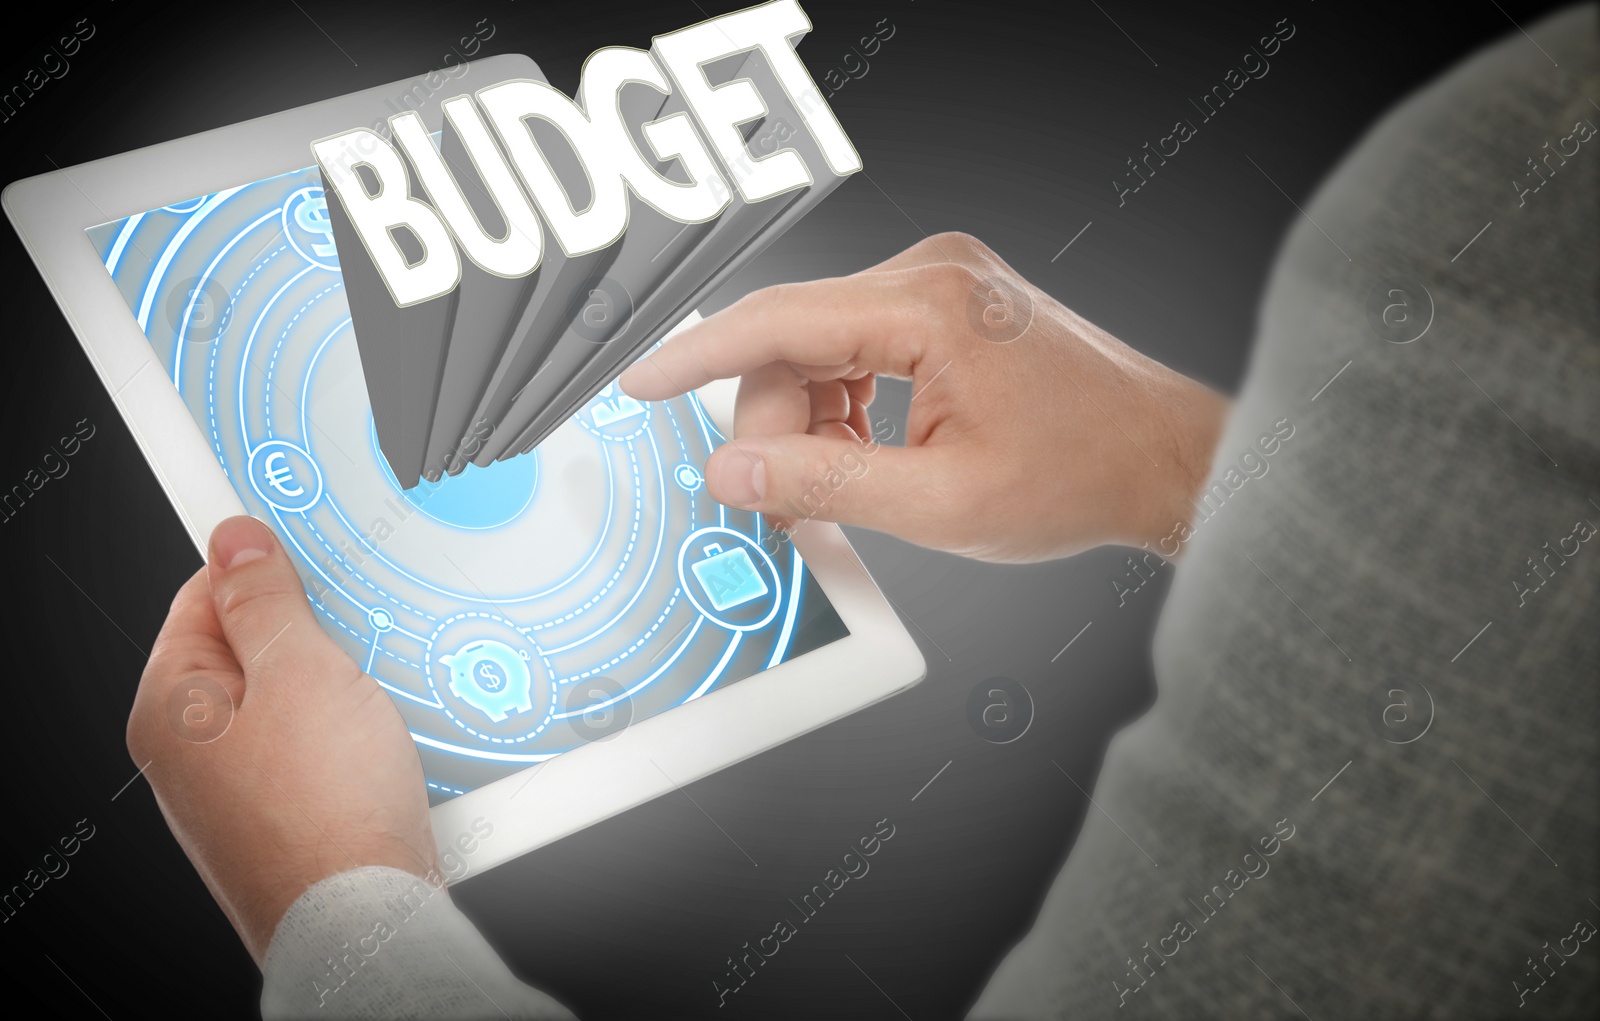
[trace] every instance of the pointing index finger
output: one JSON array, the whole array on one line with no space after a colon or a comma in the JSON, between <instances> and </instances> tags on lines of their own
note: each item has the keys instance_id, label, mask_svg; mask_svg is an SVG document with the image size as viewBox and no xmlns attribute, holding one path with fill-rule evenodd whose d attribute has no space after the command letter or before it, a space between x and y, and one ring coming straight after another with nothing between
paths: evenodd
<instances>
[{"instance_id":1,"label":"pointing index finger","mask_svg":"<svg viewBox=\"0 0 1600 1021\"><path fill-rule=\"evenodd\" d=\"M740 376L773 362L786 362L813 379L831 379L865 371L909 378L929 355L931 308L948 290L944 282L928 280L931 271L967 272L948 263L775 286L752 293L720 313L690 327L622 375L618 381L627 394L641 400L663 400L698 388L714 380Z\"/></svg>"}]
</instances>

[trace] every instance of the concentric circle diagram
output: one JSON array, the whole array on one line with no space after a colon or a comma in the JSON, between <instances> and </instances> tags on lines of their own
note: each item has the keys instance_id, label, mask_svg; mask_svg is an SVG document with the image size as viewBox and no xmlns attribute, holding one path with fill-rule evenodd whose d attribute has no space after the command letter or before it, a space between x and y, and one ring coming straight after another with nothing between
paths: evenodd
<instances>
[{"instance_id":1,"label":"concentric circle diagram","mask_svg":"<svg viewBox=\"0 0 1600 1021\"><path fill-rule=\"evenodd\" d=\"M643 405L610 386L533 453L401 491L378 447L319 177L307 169L91 228L90 237L246 509L274 526L306 583L315 614L346 652L392 695L417 742L436 801L589 742L601 720L643 720L794 655L798 618L836 617L788 544L777 557L763 549L760 518L711 501L698 466L722 438L693 397Z\"/></svg>"}]
</instances>

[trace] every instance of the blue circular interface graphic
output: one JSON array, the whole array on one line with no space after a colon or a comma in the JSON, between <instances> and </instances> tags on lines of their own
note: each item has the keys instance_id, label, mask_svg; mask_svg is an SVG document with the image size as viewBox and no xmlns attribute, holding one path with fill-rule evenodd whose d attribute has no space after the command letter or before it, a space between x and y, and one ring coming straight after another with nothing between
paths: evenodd
<instances>
[{"instance_id":1,"label":"blue circular interface graphic","mask_svg":"<svg viewBox=\"0 0 1600 1021\"><path fill-rule=\"evenodd\" d=\"M674 479L681 488L688 492L695 492L704 485L704 477L701 471L696 466L689 464L680 464L674 470Z\"/></svg>"},{"instance_id":2,"label":"blue circular interface graphic","mask_svg":"<svg viewBox=\"0 0 1600 1021\"><path fill-rule=\"evenodd\" d=\"M458 476L446 476L436 482L424 479L410 491L401 488L379 446L375 424L370 427L370 440L376 458L395 493L428 516L443 523L466 529L491 529L510 522L528 508L532 501L538 480L538 452L482 467L470 464Z\"/></svg>"},{"instance_id":3,"label":"blue circular interface graphic","mask_svg":"<svg viewBox=\"0 0 1600 1021\"><path fill-rule=\"evenodd\" d=\"M711 501L699 466L722 439L694 397L643 405L611 385L532 453L401 490L376 440L357 346L318 174L307 169L90 228L90 238L244 505L275 528L294 560L324 629L393 697L419 747L434 799L447 798L595 739L593 720L636 722L783 661L792 651L805 597L809 621L832 612L789 546L775 558L762 548L762 520ZM212 332L199 336L163 311L177 289L214 294L230 311Z\"/></svg>"}]
</instances>

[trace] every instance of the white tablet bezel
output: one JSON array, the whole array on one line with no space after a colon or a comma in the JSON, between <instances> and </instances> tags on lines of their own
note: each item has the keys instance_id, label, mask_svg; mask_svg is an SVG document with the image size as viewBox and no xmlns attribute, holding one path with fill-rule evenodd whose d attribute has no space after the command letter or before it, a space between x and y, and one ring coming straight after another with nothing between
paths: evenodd
<instances>
[{"instance_id":1,"label":"white tablet bezel","mask_svg":"<svg viewBox=\"0 0 1600 1021\"><path fill-rule=\"evenodd\" d=\"M246 511L84 231L93 225L312 166L310 142L385 117L419 94L427 97L419 111L432 131L441 126L440 101L496 82L538 73L528 56L505 54L421 76L18 181L6 187L0 202L202 556L210 530L223 519ZM836 525L811 521L796 531L795 546L851 633L846 637L679 707L635 723L618 733L480 787L431 809L439 849L465 865L448 876L453 881L480 872L809 732L914 685L926 674L922 654ZM700 390L702 402L723 431L729 433L735 383L727 381Z\"/></svg>"}]
</instances>

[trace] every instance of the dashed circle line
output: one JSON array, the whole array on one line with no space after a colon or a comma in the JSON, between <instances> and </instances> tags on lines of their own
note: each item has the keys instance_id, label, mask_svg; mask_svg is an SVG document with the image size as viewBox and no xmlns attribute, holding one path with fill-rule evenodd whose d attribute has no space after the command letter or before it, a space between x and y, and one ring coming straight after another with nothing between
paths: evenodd
<instances>
[{"instance_id":1,"label":"dashed circle line","mask_svg":"<svg viewBox=\"0 0 1600 1021\"><path fill-rule=\"evenodd\" d=\"M231 479L232 477L224 458L216 416L215 370L221 339L225 331L220 331L210 344L210 353L207 376L207 403L214 449L226 475ZM277 256L289 247L285 244L267 255L250 272L234 291L230 299L230 308L236 305L249 282Z\"/></svg>"},{"instance_id":2,"label":"dashed circle line","mask_svg":"<svg viewBox=\"0 0 1600 1021\"><path fill-rule=\"evenodd\" d=\"M363 575L357 567L350 563L343 553L332 546L331 541L320 532L308 516L302 515L307 526L318 541L352 577L360 581L367 587L384 598L430 622L438 621L437 617L407 603L383 589Z\"/></svg>"},{"instance_id":3,"label":"dashed circle line","mask_svg":"<svg viewBox=\"0 0 1600 1021\"><path fill-rule=\"evenodd\" d=\"M343 289L342 278L309 298L287 322L274 345L266 373L264 413L267 436L273 436L271 403L272 395L272 385L277 363L289 332L297 321L315 304L332 291Z\"/></svg>"},{"instance_id":4,"label":"dashed circle line","mask_svg":"<svg viewBox=\"0 0 1600 1021\"><path fill-rule=\"evenodd\" d=\"M376 641L370 642L362 635L350 627L329 609L323 601L315 600L312 604L342 629L353 635L364 644L370 645ZM410 668L421 669L421 664L415 663L379 645L376 651Z\"/></svg>"},{"instance_id":5,"label":"dashed circle line","mask_svg":"<svg viewBox=\"0 0 1600 1021\"><path fill-rule=\"evenodd\" d=\"M636 441L651 431L650 416L628 437L609 436L595 429L585 429L602 445L621 442L628 452L634 495L632 520L622 556L610 577L582 604L556 618L524 627L490 612L468 611L449 617L439 627L466 616L498 621L529 639L547 669L554 708L561 686L599 674L625 661L658 635L684 595L683 587L675 585L667 603L649 627L618 654L575 675L558 680L547 656L532 639L532 632L546 631L570 622L596 607L618 584L640 551L643 520L643 469ZM397 597L356 568L350 557L319 530L309 516L301 515L313 537L339 568L387 603L434 624L439 618ZM288 349L291 332L318 302L342 286L342 280L323 288L302 304L287 321L273 347L265 377L264 417L269 435L272 428L271 398L278 364ZM313 600L320 613L358 641L405 668L421 670L432 687L431 672L427 662L419 664L388 649L350 625L322 600ZM207 403L214 450L222 463L223 449L218 421L216 375L220 344L212 341L207 378ZM502 745L514 745L530 741L550 727L548 718L529 733L513 738L495 737L478 731L443 705L439 706L456 725L479 740ZM253 280L290 248L285 243L261 259L234 290L229 307L239 303ZM690 456L686 435L677 415L669 406L661 408L684 460ZM455 795L465 792L430 780L428 787ZM690 517L694 520L698 511L698 494L688 493ZM668 464L664 458L659 468L665 473Z\"/></svg>"},{"instance_id":6,"label":"dashed circle line","mask_svg":"<svg viewBox=\"0 0 1600 1021\"><path fill-rule=\"evenodd\" d=\"M663 611L645 633L632 645L607 663L562 680L560 684L568 684L601 672L620 663L639 649L662 625L683 592L681 587L675 586L674 591Z\"/></svg>"},{"instance_id":7,"label":"dashed circle line","mask_svg":"<svg viewBox=\"0 0 1600 1021\"><path fill-rule=\"evenodd\" d=\"M590 609L614 587L631 560L636 547L642 516L642 484L637 453L631 441L625 445L629 455L634 482L634 512L630 535L623 555L611 578L587 601L572 611L559 618L530 626L533 631L545 630L570 621Z\"/></svg>"}]
</instances>

